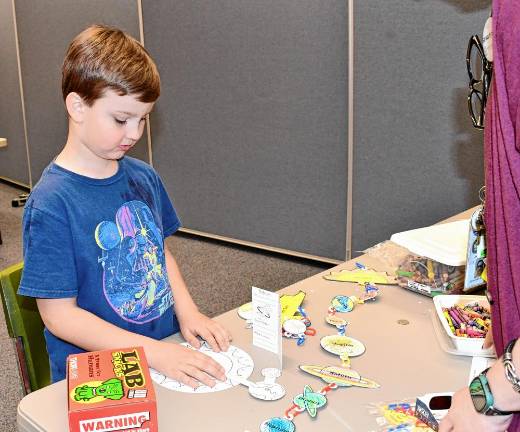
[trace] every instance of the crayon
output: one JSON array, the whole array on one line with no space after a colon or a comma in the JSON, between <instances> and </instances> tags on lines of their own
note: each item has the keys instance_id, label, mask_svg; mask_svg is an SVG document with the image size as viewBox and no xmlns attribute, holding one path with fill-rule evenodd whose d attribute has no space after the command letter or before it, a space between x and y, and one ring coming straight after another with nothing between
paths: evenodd
<instances>
[{"instance_id":1,"label":"crayon","mask_svg":"<svg viewBox=\"0 0 520 432\"><path fill-rule=\"evenodd\" d=\"M451 333L455 333L455 328L454 326L451 318L446 310L443 310L443 313L447 321L451 331L453 332Z\"/></svg>"},{"instance_id":2,"label":"crayon","mask_svg":"<svg viewBox=\"0 0 520 432\"><path fill-rule=\"evenodd\" d=\"M454 326L456 327L456 328L460 327L461 321L460 319L452 309L449 309L448 312L451 317L452 318L454 322ZM455 323L458 324L455 326Z\"/></svg>"}]
</instances>

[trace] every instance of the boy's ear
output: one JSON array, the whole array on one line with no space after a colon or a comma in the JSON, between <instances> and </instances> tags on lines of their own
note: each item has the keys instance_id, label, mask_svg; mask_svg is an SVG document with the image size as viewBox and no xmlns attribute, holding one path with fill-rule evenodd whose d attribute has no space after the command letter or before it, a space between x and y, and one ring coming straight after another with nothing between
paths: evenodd
<instances>
[{"instance_id":1,"label":"boy's ear","mask_svg":"<svg viewBox=\"0 0 520 432\"><path fill-rule=\"evenodd\" d=\"M84 101L80 95L74 92L70 92L66 97L65 102L66 108L71 119L76 122L81 123L85 112L86 105Z\"/></svg>"}]
</instances>

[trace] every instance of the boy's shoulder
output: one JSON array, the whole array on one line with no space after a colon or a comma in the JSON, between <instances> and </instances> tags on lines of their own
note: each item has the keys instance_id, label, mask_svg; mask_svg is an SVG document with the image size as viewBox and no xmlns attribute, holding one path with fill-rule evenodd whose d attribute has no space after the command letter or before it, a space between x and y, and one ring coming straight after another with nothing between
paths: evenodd
<instances>
[{"instance_id":1,"label":"boy's shoulder","mask_svg":"<svg viewBox=\"0 0 520 432\"><path fill-rule=\"evenodd\" d=\"M120 162L122 164L123 170L127 173L129 177L136 179L141 179L146 181L156 187L162 184L162 180L160 176L156 170L148 163L139 159L134 158L129 156L125 156Z\"/></svg>"},{"instance_id":2,"label":"boy's shoulder","mask_svg":"<svg viewBox=\"0 0 520 432\"><path fill-rule=\"evenodd\" d=\"M36 184L31 190L26 207L27 208L36 208L43 211L48 210L58 210L66 192L70 187L69 182L65 181L66 179L53 163L50 163L44 170L40 178Z\"/></svg>"},{"instance_id":3,"label":"boy's shoulder","mask_svg":"<svg viewBox=\"0 0 520 432\"><path fill-rule=\"evenodd\" d=\"M136 170L143 171L152 175L157 176L157 174L153 167L146 162L136 158L130 156L126 156L120 160L120 164L122 164L126 170Z\"/></svg>"}]
</instances>

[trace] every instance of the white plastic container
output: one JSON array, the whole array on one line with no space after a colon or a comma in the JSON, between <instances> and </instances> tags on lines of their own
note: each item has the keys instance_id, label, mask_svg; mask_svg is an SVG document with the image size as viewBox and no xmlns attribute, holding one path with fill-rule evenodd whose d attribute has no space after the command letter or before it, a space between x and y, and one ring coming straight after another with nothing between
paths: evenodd
<instances>
[{"instance_id":1,"label":"white plastic container","mask_svg":"<svg viewBox=\"0 0 520 432\"><path fill-rule=\"evenodd\" d=\"M391 235L391 241L409 250L411 254L407 256L399 266L397 273L399 285L403 287L431 297L444 294L463 294L469 226L469 219L455 222L440 224L398 233Z\"/></svg>"},{"instance_id":2,"label":"white plastic container","mask_svg":"<svg viewBox=\"0 0 520 432\"><path fill-rule=\"evenodd\" d=\"M436 295L433 299L437 316L441 323L446 335L450 340L455 350L467 355L480 356L488 356L494 352L494 348L488 349L483 349L484 338L468 338L456 336L453 334L443 313L443 307L446 308L452 307L456 305L464 305L475 302L488 309L490 308L489 302L486 296L466 295Z\"/></svg>"}]
</instances>

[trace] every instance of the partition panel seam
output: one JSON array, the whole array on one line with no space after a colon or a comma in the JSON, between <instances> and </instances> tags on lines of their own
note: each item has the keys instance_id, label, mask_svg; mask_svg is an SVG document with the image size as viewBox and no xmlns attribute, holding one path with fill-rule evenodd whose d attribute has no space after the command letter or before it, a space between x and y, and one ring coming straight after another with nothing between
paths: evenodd
<instances>
[{"instance_id":1,"label":"partition panel seam","mask_svg":"<svg viewBox=\"0 0 520 432\"><path fill-rule=\"evenodd\" d=\"M23 126L26 151L29 181L29 185L32 189L33 184L32 180L31 163L29 147L25 106L21 65L19 42L17 23L16 16L15 2L16 1L12 0L13 20L14 29L15 37L16 51L18 71L19 86L20 92L22 115Z\"/></svg>"},{"instance_id":2,"label":"partition panel seam","mask_svg":"<svg viewBox=\"0 0 520 432\"><path fill-rule=\"evenodd\" d=\"M354 0L348 0L348 48L347 63L348 85L348 115L347 127L348 133L347 144L348 148L347 161L347 195L346 236L346 260L352 259L352 229L353 225L352 221L353 209L353 167L354 137Z\"/></svg>"},{"instance_id":3,"label":"partition panel seam","mask_svg":"<svg viewBox=\"0 0 520 432\"><path fill-rule=\"evenodd\" d=\"M153 168L153 158L152 151L151 136L151 132L150 119L148 114L146 117L146 123L147 143L148 151L149 163ZM145 45L144 38L144 26L143 17L142 4L142 0L137 0L138 16L139 23L140 41L143 46Z\"/></svg>"}]
</instances>

